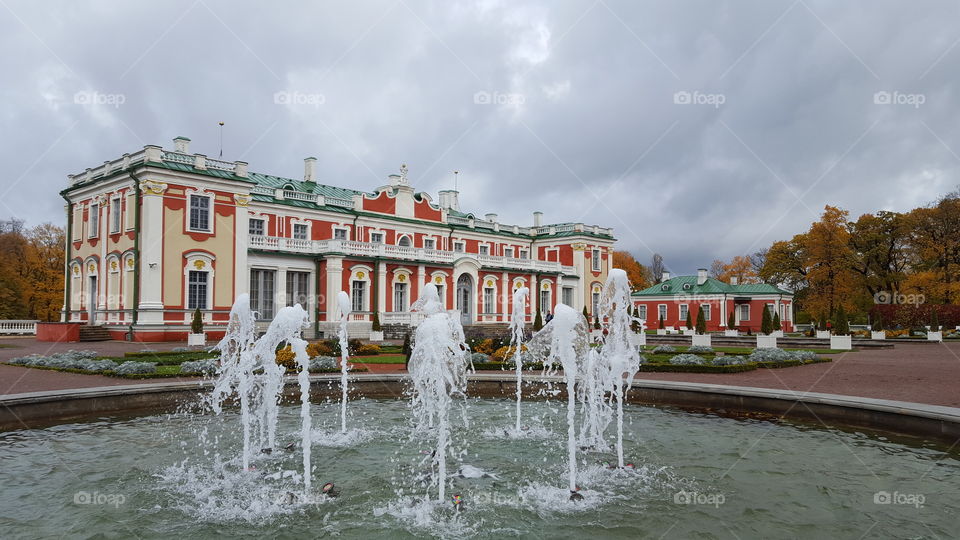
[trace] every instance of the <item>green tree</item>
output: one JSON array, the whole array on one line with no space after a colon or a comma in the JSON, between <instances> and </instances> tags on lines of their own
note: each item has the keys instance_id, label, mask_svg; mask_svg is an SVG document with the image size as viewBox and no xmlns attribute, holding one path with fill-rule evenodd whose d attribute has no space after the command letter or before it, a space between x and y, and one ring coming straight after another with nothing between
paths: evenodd
<instances>
[{"instance_id":1,"label":"green tree","mask_svg":"<svg viewBox=\"0 0 960 540\"><path fill-rule=\"evenodd\" d=\"M938 312L935 305L932 310L931 319L930 332L936 332L940 331L940 326Z\"/></svg>"},{"instance_id":2,"label":"green tree","mask_svg":"<svg viewBox=\"0 0 960 540\"><path fill-rule=\"evenodd\" d=\"M582 313L585 320L589 321L590 319L586 306L583 307L583 311Z\"/></svg>"},{"instance_id":3,"label":"green tree","mask_svg":"<svg viewBox=\"0 0 960 540\"><path fill-rule=\"evenodd\" d=\"M782 326L781 321L779 314L780 313L775 313L773 319L772 323L773 329L774 331L778 331L782 330Z\"/></svg>"},{"instance_id":4,"label":"green tree","mask_svg":"<svg viewBox=\"0 0 960 540\"><path fill-rule=\"evenodd\" d=\"M636 333L640 332L639 311L637 306L635 304L632 315L633 319L631 323L631 330Z\"/></svg>"},{"instance_id":5,"label":"green tree","mask_svg":"<svg viewBox=\"0 0 960 540\"><path fill-rule=\"evenodd\" d=\"M687 309L686 317L685 321L685 325L688 330L690 330L694 328L692 322L690 309Z\"/></svg>"},{"instance_id":6,"label":"green tree","mask_svg":"<svg viewBox=\"0 0 960 540\"><path fill-rule=\"evenodd\" d=\"M701 304L698 308L696 324L696 334L701 335L706 334L706 321L704 313L703 307Z\"/></svg>"},{"instance_id":7,"label":"green tree","mask_svg":"<svg viewBox=\"0 0 960 540\"><path fill-rule=\"evenodd\" d=\"M375 332L379 332L383 330L382 329L378 313L379 313L376 309L373 313L372 323L371 330Z\"/></svg>"},{"instance_id":8,"label":"green tree","mask_svg":"<svg viewBox=\"0 0 960 540\"><path fill-rule=\"evenodd\" d=\"M737 328L736 327L736 320L734 310L731 310L728 315L727 324L727 328L732 330Z\"/></svg>"},{"instance_id":9,"label":"green tree","mask_svg":"<svg viewBox=\"0 0 960 540\"><path fill-rule=\"evenodd\" d=\"M404 356L405 360L405 366L408 365L410 357L412 353L411 339L411 335L408 331L405 335L403 342L401 351Z\"/></svg>"},{"instance_id":10,"label":"green tree","mask_svg":"<svg viewBox=\"0 0 960 540\"><path fill-rule=\"evenodd\" d=\"M884 331L882 316L878 310L873 318L871 326L871 330L880 332L879 331Z\"/></svg>"},{"instance_id":11,"label":"green tree","mask_svg":"<svg viewBox=\"0 0 960 540\"><path fill-rule=\"evenodd\" d=\"M539 307L536 312L535 318L533 324L533 331L540 331L543 327L543 321Z\"/></svg>"},{"instance_id":12,"label":"green tree","mask_svg":"<svg viewBox=\"0 0 960 540\"><path fill-rule=\"evenodd\" d=\"M659 317L658 328L661 329L665 329L665 322L663 316L661 316Z\"/></svg>"},{"instance_id":13,"label":"green tree","mask_svg":"<svg viewBox=\"0 0 960 540\"><path fill-rule=\"evenodd\" d=\"M835 317L835 321L833 327L835 335L844 336L849 335L849 320L842 304L838 308Z\"/></svg>"},{"instance_id":14,"label":"green tree","mask_svg":"<svg viewBox=\"0 0 960 540\"><path fill-rule=\"evenodd\" d=\"M761 326L761 334L767 335L771 334L773 330L772 320L770 315L770 311L765 305L762 309Z\"/></svg>"},{"instance_id":15,"label":"green tree","mask_svg":"<svg viewBox=\"0 0 960 540\"><path fill-rule=\"evenodd\" d=\"M194 334L198 334L203 333L203 323L201 311L198 307L194 312L191 327L191 332Z\"/></svg>"},{"instance_id":16,"label":"green tree","mask_svg":"<svg viewBox=\"0 0 960 540\"><path fill-rule=\"evenodd\" d=\"M594 324L593 326L595 330L600 330L601 328L601 326L600 321L598 316L595 316L594 319Z\"/></svg>"}]
</instances>

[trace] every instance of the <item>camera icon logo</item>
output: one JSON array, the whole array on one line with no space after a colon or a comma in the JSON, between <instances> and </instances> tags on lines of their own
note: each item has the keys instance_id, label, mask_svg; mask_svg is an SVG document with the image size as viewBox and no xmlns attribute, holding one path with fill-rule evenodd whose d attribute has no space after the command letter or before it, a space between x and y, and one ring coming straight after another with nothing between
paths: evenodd
<instances>
[{"instance_id":1,"label":"camera icon logo","mask_svg":"<svg viewBox=\"0 0 960 540\"><path fill-rule=\"evenodd\" d=\"M85 491L80 491L74 494L74 503L84 505L92 504L93 500L92 496L89 492Z\"/></svg>"},{"instance_id":2,"label":"camera icon logo","mask_svg":"<svg viewBox=\"0 0 960 540\"><path fill-rule=\"evenodd\" d=\"M673 100L674 104L684 105L692 103L692 96L690 92L684 90L676 92L673 96Z\"/></svg>"},{"instance_id":3,"label":"camera icon logo","mask_svg":"<svg viewBox=\"0 0 960 540\"><path fill-rule=\"evenodd\" d=\"M889 292L885 291L879 291L874 294L874 300L875 304L890 304L892 300L892 296Z\"/></svg>"},{"instance_id":4,"label":"camera icon logo","mask_svg":"<svg viewBox=\"0 0 960 540\"><path fill-rule=\"evenodd\" d=\"M886 105L891 104L891 93L887 91L878 91L873 95L874 104L881 105Z\"/></svg>"},{"instance_id":5,"label":"camera icon logo","mask_svg":"<svg viewBox=\"0 0 960 540\"><path fill-rule=\"evenodd\" d=\"M892 503L892 497L890 492L883 491L879 491L874 494L874 504L888 505Z\"/></svg>"}]
</instances>

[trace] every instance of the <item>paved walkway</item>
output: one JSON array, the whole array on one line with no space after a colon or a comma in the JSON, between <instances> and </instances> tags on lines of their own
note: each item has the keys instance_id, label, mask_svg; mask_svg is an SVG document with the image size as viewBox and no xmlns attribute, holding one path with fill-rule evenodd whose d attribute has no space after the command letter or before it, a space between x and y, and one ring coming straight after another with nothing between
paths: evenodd
<instances>
[{"instance_id":1,"label":"paved walkway","mask_svg":"<svg viewBox=\"0 0 960 540\"><path fill-rule=\"evenodd\" d=\"M782 369L765 369L733 374L667 373L641 373L638 379L681 381L848 395L956 407L960 407L960 343L945 344L897 344L895 348L831 355L834 362ZM132 380L95 375L85 375L0 365L0 395L38 391L157 382L156 379ZM12 345L12 348L0 348L0 362L19 356L34 353L46 354L73 349L91 349L105 355L120 355L124 352L146 349L167 350L183 345L178 343L149 344L118 342L59 344L42 343L30 338L0 338L0 345ZM366 367L370 373L396 373L405 371L403 364L366 364L354 362L358 366Z\"/></svg>"}]
</instances>

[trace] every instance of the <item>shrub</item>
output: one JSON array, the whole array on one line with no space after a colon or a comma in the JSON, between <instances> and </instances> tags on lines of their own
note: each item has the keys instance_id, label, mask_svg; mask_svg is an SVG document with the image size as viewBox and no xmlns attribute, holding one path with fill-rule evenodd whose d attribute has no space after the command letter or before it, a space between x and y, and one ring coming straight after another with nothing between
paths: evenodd
<instances>
[{"instance_id":1,"label":"shrub","mask_svg":"<svg viewBox=\"0 0 960 540\"><path fill-rule=\"evenodd\" d=\"M819 358L811 351L788 351L778 348L755 349L749 357L750 362L763 363L806 362L816 361Z\"/></svg>"},{"instance_id":2,"label":"shrub","mask_svg":"<svg viewBox=\"0 0 960 540\"><path fill-rule=\"evenodd\" d=\"M770 314L770 310L765 306L762 308L761 327L761 333L765 335L771 334L773 330L773 326Z\"/></svg>"},{"instance_id":3,"label":"shrub","mask_svg":"<svg viewBox=\"0 0 960 540\"><path fill-rule=\"evenodd\" d=\"M188 347L176 347L172 349L169 351L172 353L185 353L192 352L190 348Z\"/></svg>"},{"instance_id":4,"label":"shrub","mask_svg":"<svg viewBox=\"0 0 960 540\"><path fill-rule=\"evenodd\" d=\"M306 349L309 357L312 358L326 356L333 356L334 352L333 350L326 341L318 341L309 344Z\"/></svg>"},{"instance_id":5,"label":"shrub","mask_svg":"<svg viewBox=\"0 0 960 540\"><path fill-rule=\"evenodd\" d=\"M339 359L329 356L319 356L311 359L308 365L308 371L313 372L326 371L338 369L338 365Z\"/></svg>"},{"instance_id":6,"label":"shrub","mask_svg":"<svg viewBox=\"0 0 960 540\"><path fill-rule=\"evenodd\" d=\"M601 326L600 321L598 316L594 316L594 321L593 328L596 330L600 330Z\"/></svg>"},{"instance_id":7,"label":"shrub","mask_svg":"<svg viewBox=\"0 0 960 540\"><path fill-rule=\"evenodd\" d=\"M405 358L405 364L409 362L409 359L412 353L411 335L409 332L405 335L401 350L401 351Z\"/></svg>"},{"instance_id":8,"label":"shrub","mask_svg":"<svg viewBox=\"0 0 960 540\"><path fill-rule=\"evenodd\" d=\"M495 350L494 345L494 340L487 338L479 342L473 349L476 353L482 353L486 355L491 355Z\"/></svg>"},{"instance_id":9,"label":"shrub","mask_svg":"<svg viewBox=\"0 0 960 540\"><path fill-rule=\"evenodd\" d=\"M728 329L736 329L735 317L735 313L732 309L728 315L727 326Z\"/></svg>"},{"instance_id":10,"label":"shrub","mask_svg":"<svg viewBox=\"0 0 960 540\"><path fill-rule=\"evenodd\" d=\"M700 345L694 345L687 348L689 349L685 352L693 354L714 353L712 347Z\"/></svg>"},{"instance_id":11,"label":"shrub","mask_svg":"<svg viewBox=\"0 0 960 540\"><path fill-rule=\"evenodd\" d=\"M378 311L375 310L373 314L371 330L375 332L379 332L382 331L381 322L380 324L379 318Z\"/></svg>"},{"instance_id":12,"label":"shrub","mask_svg":"<svg viewBox=\"0 0 960 540\"><path fill-rule=\"evenodd\" d=\"M216 374L218 367L215 360L209 359L204 360L190 361L183 362L180 366L180 374L194 374L198 373L204 375L211 375Z\"/></svg>"},{"instance_id":13,"label":"shrub","mask_svg":"<svg viewBox=\"0 0 960 540\"><path fill-rule=\"evenodd\" d=\"M357 350L354 354L358 356L367 356L376 355L380 354L381 350L379 345L373 344L362 344Z\"/></svg>"},{"instance_id":14,"label":"shrub","mask_svg":"<svg viewBox=\"0 0 960 540\"><path fill-rule=\"evenodd\" d=\"M583 309L582 314L584 318L584 320L585 318L588 322L590 318L586 306L584 306Z\"/></svg>"},{"instance_id":15,"label":"shrub","mask_svg":"<svg viewBox=\"0 0 960 540\"><path fill-rule=\"evenodd\" d=\"M539 309L537 309L535 317L533 324L533 331L540 331L543 327L543 319L541 313Z\"/></svg>"},{"instance_id":16,"label":"shrub","mask_svg":"<svg viewBox=\"0 0 960 540\"><path fill-rule=\"evenodd\" d=\"M849 334L849 321L842 305L838 309L836 315L836 321L833 329L835 335L844 336Z\"/></svg>"},{"instance_id":17,"label":"shrub","mask_svg":"<svg viewBox=\"0 0 960 540\"><path fill-rule=\"evenodd\" d=\"M652 350L652 354L664 354L677 352L674 346L668 345L659 345Z\"/></svg>"},{"instance_id":18,"label":"shrub","mask_svg":"<svg viewBox=\"0 0 960 540\"><path fill-rule=\"evenodd\" d=\"M665 329L665 322L663 316L659 317L658 325L658 329Z\"/></svg>"},{"instance_id":19,"label":"shrub","mask_svg":"<svg viewBox=\"0 0 960 540\"><path fill-rule=\"evenodd\" d=\"M631 330L635 333L641 332L640 331L639 312L638 308L635 304L632 313Z\"/></svg>"},{"instance_id":20,"label":"shrub","mask_svg":"<svg viewBox=\"0 0 960 540\"><path fill-rule=\"evenodd\" d=\"M703 365L706 361L701 357L696 355L690 354L681 354L674 356L670 359L669 363L673 365Z\"/></svg>"},{"instance_id":21,"label":"shrub","mask_svg":"<svg viewBox=\"0 0 960 540\"><path fill-rule=\"evenodd\" d=\"M711 361L711 365L720 366L743 365L748 363L747 359L741 356L727 356L725 355L716 357Z\"/></svg>"},{"instance_id":22,"label":"shrub","mask_svg":"<svg viewBox=\"0 0 960 540\"><path fill-rule=\"evenodd\" d=\"M198 307L193 314L193 318L191 324L191 332L194 334L198 334L203 333L203 323L201 311Z\"/></svg>"},{"instance_id":23,"label":"shrub","mask_svg":"<svg viewBox=\"0 0 960 540\"><path fill-rule=\"evenodd\" d=\"M287 345L276 352L275 360L277 364L282 366L289 371L296 369L295 353L292 350L291 346Z\"/></svg>"},{"instance_id":24,"label":"shrub","mask_svg":"<svg viewBox=\"0 0 960 540\"><path fill-rule=\"evenodd\" d=\"M491 359L490 355L483 353L479 352L475 352L471 354L471 363L490 363Z\"/></svg>"},{"instance_id":25,"label":"shrub","mask_svg":"<svg viewBox=\"0 0 960 540\"><path fill-rule=\"evenodd\" d=\"M156 363L148 362L126 361L118 366L114 370L115 374L120 375L139 375L156 374Z\"/></svg>"},{"instance_id":26,"label":"shrub","mask_svg":"<svg viewBox=\"0 0 960 540\"><path fill-rule=\"evenodd\" d=\"M354 355L359 354L359 349L363 346L363 342L359 339L354 338L348 340L348 350L350 355ZM339 347L338 352L339 354Z\"/></svg>"},{"instance_id":27,"label":"shrub","mask_svg":"<svg viewBox=\"0 0 960 540\"><path fill-rule=\"evenodd\" d=\"M884 330L882 316L880 312L877 312L873 317L871 326L871 330L879 332Z\"/></svg>"},{"instance_id":28,"label":"shrub","mask_svg":"<svg viewBox=\"0 0 960 540\"><path fill-rule=\"evenodd\" d=\"M940 331L940 326L938 314L936 309L933 309L931 318L930 331L932 332L936 332Z\"/></svg>"},{"instance_id":29,"label":"shrub","mask_svg":"<svg viewBox=\"0 0 960 540\"><path fill-rule=\"evenodd\" d=\"M491 356L491 360L495 362L499 362L512 361L516 348L512 346L504 346L496 350ZM520 354L522 362L526 360L524 358L526 355L527 347L522 345Z\"/></svg>"},{"instance_id":30,"label":"shrub","mask_svg":"<svg viewBox=\"0 0 960 540\"><path fill-rule=\"evenodd\" d=\"M775 312L774 315L772 323L773 329L774 331L778 331L782 330L782 326L780 317L779 312Z\"/></svg>"},{"instance_id":31,"label":"shrub","mask_svg":"<svg viewBox=\"0 0 960 540\"><path fill-rule=\"evenodd\" d=\"M706 322L703 307L701 304L698 308L696 324L695 323L696 334L700 335L704 335L706 332Z\"/></svg>"},{"instance_id":32,"label":"shrub","mask_svg":"<svg viewBox=\"0 0 960 540\"><path fill-rule=\"evenodd\" d=\"M688 330L693 329L693 326L691 318L691 314L689 309L687 309L686 319L685 321L685 325Z\"/></svg>"}]
</instances>

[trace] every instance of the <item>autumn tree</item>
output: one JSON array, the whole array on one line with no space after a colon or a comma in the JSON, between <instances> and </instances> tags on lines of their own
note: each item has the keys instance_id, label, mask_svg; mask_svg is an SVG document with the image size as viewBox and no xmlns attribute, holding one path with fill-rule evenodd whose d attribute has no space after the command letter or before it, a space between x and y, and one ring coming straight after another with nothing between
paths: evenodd
<instances>
[{"instance_id":1,"label":"autumn tree","mask_svg":"<svg viewBox=\"0 0 960 540\"><path fill-rule=\"evenodd\" d=\"M613 251L613 266L626 271L632 292L650 287L651 283L648 269L638 262L632 254L626 251Z\"/></svg>"},{"instance_id":2,"label":"autumn tree","mask_svg":"<svg viewBox=\"0 0 960 540\"><path fill-rule=\"evenodd\" d=\"M909 262L909 244L910 238L909 219L899 213L882 211L875 214L864 214L856 221L848 224L850 243L852 250L852 266L870 296L875 296L879 293L889 293L891 301L895 301L905 278Z\"/></svg>"},{"instance_id":3,"label":"autumn tree","mask_svg":"<svg viewBox=\"0 0 960 540\"><path fill-rule=\"evenodd\" d=\"M753 264L749 256L734 256L730 263L725 263L720 260L715 260L711 267L711 273L713 277L721 281L730 283L731 278L736 278L739 283L759 283L760 281L758 274L754 269Z\"/></svg>"},{"instance_id":4,"label":"autumn tree","mask_svg":"<svg viewBox=\"0 0 960 540\"><path fill-rule=\"evenodd\" d=\"M813 223L804 238L804 263L810 296L806 300L807 309L832 313L842 306L848 310L856 307L855 298L858 291L858 280L853 268L854 255L850 245L850 234L846 223L848 212L832 206L826 205L820 221Z\"/></svg>"},{"instance_id":5,"label":"autumn tree","mask_svg":"<svg viewBox=\"0 0 960 540\"><path fill-rule=\"evenodd\" d=\"M43 224L28 230L21 220L0 221L0 268L0 319L35 319L47 321L58 320L63 301L64 273L64 230L51 224Z\"/></svg>"}]
</instances>

